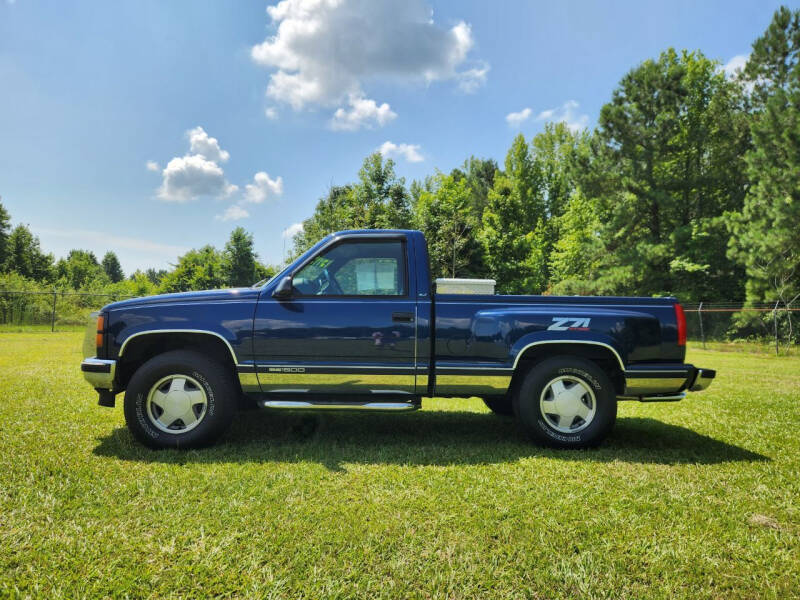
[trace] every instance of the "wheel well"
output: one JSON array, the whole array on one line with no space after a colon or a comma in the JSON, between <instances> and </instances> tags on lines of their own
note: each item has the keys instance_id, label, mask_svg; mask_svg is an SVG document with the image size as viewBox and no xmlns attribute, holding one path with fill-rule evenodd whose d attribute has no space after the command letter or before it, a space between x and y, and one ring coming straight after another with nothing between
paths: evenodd
<instances>
[{"instance_id":1,"label":"wheel well","mask_svg":"<svg viewBox=\"0 0 800 600\"><path fill-rule=\"evenodd\" d=\"M540 362L548 358L556 356L577 356L594 362L609 376L617 394L623 394L625 385L624 374L621 369L616 355L609 349L599 345L588 344L558 343L537 344L526 349L518 359L516 368L513 374L509 390L514 390L530 369Z\"/></svg>"},{"instance_id":2,"label":"wheel well","mask_svg":"<svg viewBox=\"0 0 800 600\"><path fill-rule=\"evenodd\" d=\"M210 334L190 332L185 333L177 332L167 332L139 335L125 344L123 354L118 360L116 370L117 385L122 389L126 388L129 381L138 368L148 360L159 354L175 350L190 350L199 352L227 367L236 375L236 366L230 348L222 339ZM234 376L234 380L238 384L238 377Z\"/></svg>"}]
</instances>

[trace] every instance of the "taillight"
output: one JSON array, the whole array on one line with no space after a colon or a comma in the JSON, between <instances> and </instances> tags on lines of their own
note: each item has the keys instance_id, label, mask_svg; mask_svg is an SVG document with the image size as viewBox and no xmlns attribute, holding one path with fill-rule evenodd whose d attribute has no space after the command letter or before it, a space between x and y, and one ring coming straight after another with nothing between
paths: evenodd
<instances>
[{"instance_id":1,"label":"taillight","mask_svg":"<svg viewBox=\"0 0 800 600\"><path fill-rule=\"evenodd\" d=\"M686 320L684 311L682 307L678 302L674 305L677 324L677 331L678 335L677 344L680 346L686 346Z\"/></svg>"},{"instance_id":2,"label":"taillight","mask_svg":"<svg viewBox=\"0 0 800 600\"><path fill-rule=\"evenodd\" d=\"M96 343L97 355L98 357L103 346L104 336L104 332L105 320L104 315L101 314L97 319L96 336Z\"/></svg>"}]
</instances>

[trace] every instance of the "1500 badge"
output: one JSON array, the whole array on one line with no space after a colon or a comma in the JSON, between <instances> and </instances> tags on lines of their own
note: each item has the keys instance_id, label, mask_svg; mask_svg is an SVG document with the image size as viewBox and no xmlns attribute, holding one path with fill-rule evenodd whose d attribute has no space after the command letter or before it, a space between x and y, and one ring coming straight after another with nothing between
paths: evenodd
<instances>
[{"instance_id":1,"label":"1500 badge","mask_svg":"<svg viewBox=\"0 0 800 600\"><path fill-rule=\"evenodd\" d=\"M591 318L582 318L574 319L576 318L553 317L554 323L547 328L548 330L555 331L589 331Z\"/></svg>"}]
</instances>

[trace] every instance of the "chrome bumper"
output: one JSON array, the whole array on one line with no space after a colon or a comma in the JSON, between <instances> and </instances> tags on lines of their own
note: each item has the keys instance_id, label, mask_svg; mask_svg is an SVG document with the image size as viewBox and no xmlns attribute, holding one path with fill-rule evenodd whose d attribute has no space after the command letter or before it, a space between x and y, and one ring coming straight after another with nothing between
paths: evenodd
<instances>
[{"instance_id":1,"label":"chrome bumper","mask_svg":"<svg viewBox=\"0 0 800 600\"><path fill-rule=\"evenodd\" d=\"M625 393L617 398L621 400L660 401L676 401L685 397L687 391L700 391L709 387L716 375L715 370L699 368L686 364L638 364L629 366L625 372Z\"/></svg>"},{"instance_id":2,"label":"chrome bumper","mask_svg":"<svg viewBox=\"0 0 800 600\"><path fill-rule=\"evenodd\" d=\"M81 364L81 370L86 381L96 389L101 390L113 390L116 365L116 360L106 360L93 357L84 359Z\"/></svg>"}]
</instances>

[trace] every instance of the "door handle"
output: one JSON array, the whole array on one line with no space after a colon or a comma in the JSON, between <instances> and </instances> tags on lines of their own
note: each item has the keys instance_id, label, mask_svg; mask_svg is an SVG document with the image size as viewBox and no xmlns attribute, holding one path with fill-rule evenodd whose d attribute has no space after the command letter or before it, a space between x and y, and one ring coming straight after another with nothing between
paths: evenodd
<instances>
[{"instance_id":1,"label":"door handle","mask_svg":"<svg viewBox=\"0 0 800 600\"><path fill-rule=\"evenodd\" d=\"M414 314L410 312L392 312L392 322L410 323L414 321Z\"/></svg>"}]
</instances>

